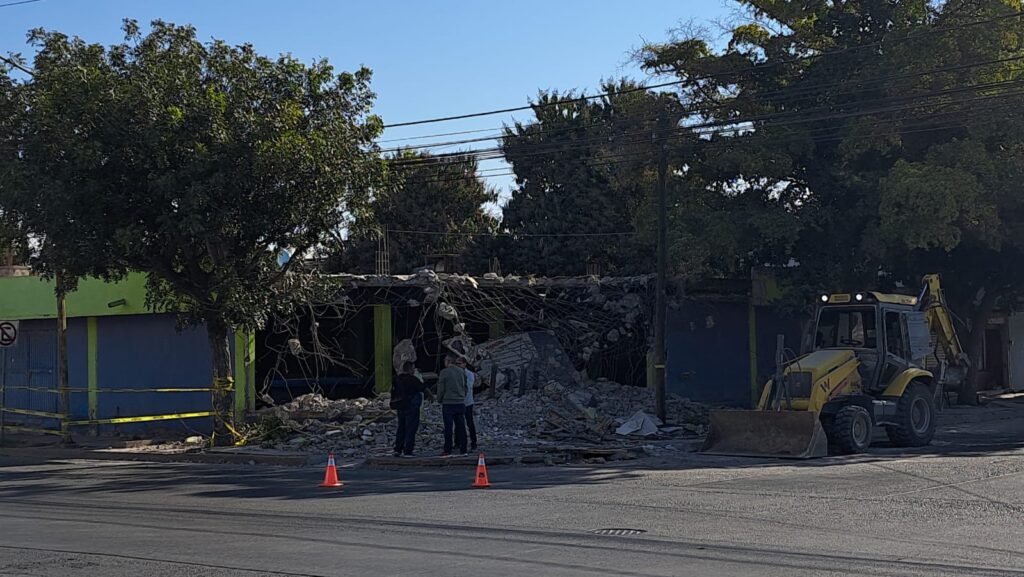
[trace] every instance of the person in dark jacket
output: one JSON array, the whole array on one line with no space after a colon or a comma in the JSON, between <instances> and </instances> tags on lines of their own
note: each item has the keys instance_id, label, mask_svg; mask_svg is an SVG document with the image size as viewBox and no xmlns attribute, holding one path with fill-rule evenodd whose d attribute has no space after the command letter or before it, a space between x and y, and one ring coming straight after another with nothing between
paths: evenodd
<instances>
[{"instance_id":1,"label":"person in dark jacket","mask_svg":"<svg viewBox=\"0 0 1024 577\"><path fill-rule=\"evenodd\" d=\"M410 361L406 361L402 366L401 372L395 379L392 390L391 405L397 412L397 427L394 448L394 456L405 456L410 457L414 455L415 439L419 427L420 413L425 385L415 374L414 364Z\"/></svg>"}]
</instances>

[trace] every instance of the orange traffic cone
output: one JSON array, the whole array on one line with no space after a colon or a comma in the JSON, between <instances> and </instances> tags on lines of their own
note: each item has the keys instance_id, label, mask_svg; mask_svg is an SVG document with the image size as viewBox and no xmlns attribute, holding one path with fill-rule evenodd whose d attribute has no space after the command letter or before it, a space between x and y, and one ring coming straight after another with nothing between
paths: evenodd
<instances>
[{"instance_id":1,"label":"orange traffic cone","mask_svg":"<svg viewBox=\"0 0 1024 577\"><path fill-rule=\"evenodd\" d=\"M486 488L490 487L486 467L484 454L480 452L478 459L477 471L475 480L472 486L474 488Z\"/></svg>"},{"instance_id":2,"label":"orange traffic cone","mask_svg":"<svg viewBox=\"0 0 1024 577\"><path fill-rule=\"evenodd\" d=\"M333 453L329 453L328 460L324 481L318 486L323 487L341 487L343 486L338 477Z\"/></svg>"}]
</instances>

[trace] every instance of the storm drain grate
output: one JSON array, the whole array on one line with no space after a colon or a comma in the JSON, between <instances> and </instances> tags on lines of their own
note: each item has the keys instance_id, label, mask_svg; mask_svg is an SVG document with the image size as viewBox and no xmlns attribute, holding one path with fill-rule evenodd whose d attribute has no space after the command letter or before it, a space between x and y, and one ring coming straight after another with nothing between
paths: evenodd
<instances>
[{"instance_id":1,"label":"storm drain grate","mask_svg":"<svg viewBox=\"0 0 1024 577\"><path fill-rule=\"evenodd\" d=\"M625 528L604 528L591 531L592 533L602 535L626 536L631 535L637 535L645 533L646 530Z\"/></svg>"}]
</instances>

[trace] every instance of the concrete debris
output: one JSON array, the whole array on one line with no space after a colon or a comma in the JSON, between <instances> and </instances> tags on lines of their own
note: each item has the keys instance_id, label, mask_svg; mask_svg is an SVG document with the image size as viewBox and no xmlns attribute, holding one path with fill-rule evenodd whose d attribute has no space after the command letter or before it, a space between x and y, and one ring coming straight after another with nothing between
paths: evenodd
<instances>
[{"instance_id":1,"label":"concrete debris","mask_svg":"<svg viewBox=\"0 0 1024 577\"><path fill-rule=\"evenodd\" d=\"M485 378L489 378L494 366L498 366L497 389L514 387L537 388L548 382L568 382L572 379L573 367L568 356L554 336L548 332L536 331L515 334L487 341L479 345L473 350L471 361Z\"/></svg>"},{"instance_id":2,"label":"concrete debris","mask_svg":"<svg viewBox=\"0 0 1024 577\"><path fill-rule=\"evenodd\" d=\"M455 308L449 304L444 302L442 302L437 304L437 314L443 318L447 320L454 320L458 318L458 314Z\"/></svg>"},{"instance_id":3,"label":"concrete debris","mask_svg":"<svg viewBox=\"0 0 1024 577\"><path fill-rule=\"evenodd\" d=\"M599 457L609 460L628 458L629 440L703 435L707 425L707 407L670 394L667 400L668 421L675 427L662 427L654 418L654 390L621 385L607 380L600 379L570 386L553 380L542 387L519 392L518 387L484 392L477 396L474 413L481 449L498 454L528 454L536 452L557 452L571 461ZM389 407L389 395L384 394L372 399L330 400L318 394L306 394L288 403L262 409L249 441L274 449L317 453L334 452L351 458L390 455L396 426L395 413ZM438 454L443 446L441 409L436 403L424 403L416 452L426 456ZM641 415L641 426L624 436L614 434ZM652 421L655 431L649 431Z\"/></svg>"},{"instance_id":4,"label":"concrete debris","mask_svg":"<svg viewBox=\"0 0 1024 577\"><path fill-rule=\"evenodd\" d=\"M616 434L621 435L627 435L650 436L659 433L659 428L663 423L656 417L649 415L643 411L637 411L625 422L616 429Z\"/></svg>"},{"instance_id":5,"label":"concrete debris","mask_svg":"<svg viewBox=\"0 0 1024 577\"><path fill-rule=\"evenodd\" d=\"M395 373L400 373L403 364L408 361L414 363L417 359L416 351L411 339L403 339L393 349L393 366Z\"/></svg>"}]
</instances>

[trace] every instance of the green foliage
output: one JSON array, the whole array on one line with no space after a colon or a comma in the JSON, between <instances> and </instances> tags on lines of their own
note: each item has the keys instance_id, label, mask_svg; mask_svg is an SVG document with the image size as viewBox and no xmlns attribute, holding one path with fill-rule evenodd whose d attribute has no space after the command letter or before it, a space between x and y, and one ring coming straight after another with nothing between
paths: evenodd
<instances>
[{"instance_id":1,"label":"green foliage","mask_svg":"<svg viewBox=\"0 0 1024 577\"><path fill-rule=\"evenodd\" d=\"M1021 50L1024 20L1012 15L1023 7L1018 0L811 2L784 0L743 0L753 21L737 27L725 50L714 54L700 37L647 47L642 60L649 71L674 74L682 80L681 98L698 109L705 120L733 123L746 129L697 141L701 162L691 163L694 181L705 181L708 189L734 192L723 215L736 219L736 205L751 207L745 217L752 230L766 235L778 248L754 253L761 264L781 266L792 257L800 266L791 269L795 297L804 298L808 286L825 290L916 285L923 272L939 272L961 311L990 308L997 292L1008 304L1024 291L1024 274L1008 264L1024 251L1021 232L1024 198L1019 192L1024 156L1024 125L1018 112L1024 101L1018 82L1022 71ZM716 238L737 238L735 233L720 233L730 226L705 224ZM735 250L738 257L749 245L724 243L708 250ZM976 335L987 321L982 315L972 321ZM761 207L747 198L752 193L762 199Z\"/></svg>"},{"instance_id":2,"label":"green foliage","mask_svg":"<svg viewBox=\"0 0 1024 577\"><path fill-rule=\"evenodd\" d=\"M574 94L541 94L534 108L535 121L506 128L502 149L515 172L517 185L503 209L501 230L512 237L498 242L494 250L500 252L503 271L554 276L585 274L588 261L599 264L604 274L633 274L653 270L654 251L651 239L639 234L651 216L647 203L656 181L652 163L657 116L665 111L654 94L644 91L620 93L635 88L635 83L605 83L603 90L612 93L604 99L582 102L573 100ZM588 234L627 232L621 236L584 236Z\"/></svg>"},{"instance_id":3,"label":"green foliage","mask_svg":"<svg viewBox=\"0 0 1024 577\"><path fill-rule=\"evenodd\" d=\"M725 51L715 54L701 38L686 38L670 44L649 46L641 58L649 71L674 74L684 81L680 95L710 121L748 122L749 131L719 134L699 141L700 162L691 162L693 180L704 180L710 190L733 191L722 212L732 221L739 217L776 247L766 252L755 251L760 264L783 265L791 258L799 262L797 284L831 289L875 285L879 269L912 283L919 273L893 263L921 250L951 251L966 241L977 250L997 250L1010 240L1006 216L1017 212L1008 182L1019 172L1019 120L1009 120L1022 101L1018 91L980 103L964 100L961 87L1016 78L1021 61L997 62L1020 51L1022 23L1012 18L949 33L940 30L1018 11L1020 2L883 2L808 3L785 0L744 0L753 20L736 27ZM714 243L707 251L733 248L740 257L749 244ZM715 236L729 224L707 227ZM948 94L946 98L921 99L935 93ZM833 52L820 58L806 57L825 51ZM743 234L725 234L723 238L743 238ZM995 127L1001 135L988 134Z\"/></svg>"},{"instance_id":4,"label":"green foliage","mask_svg":"<svg viewBox=\"0 0 1024 577\"><path fill-rule=\"evenodd\" d=\"M404 274L424 265L424 256L444 254L458 255L462 270L479 273L486 272L486 258L480 259L481 243L497 227L497 219L485 210L485 205L496 202L498 193L477 177L477 162L474 156L447 155L436 157L429 154L407 150L394 155L389 160L393 182L392 186L380 191L366 206L366 210L354 219L347 240L333 244L328 266L329 271L365 274L376 272L376 255L381 246L382 231L387 230L387 242L391 273Z\"/></svg>"},{"instance_id":5,"label":"green foliage","mask_svg":"<svg viewBox=\"0 0 1024 577\"><path fill-rule=\"evenodd\" d=\"M21 107L21 96L20 88L8 74L7 64L0 63L0 266L7 264L8 260L18 264L26 262L30 254L28 236L18 216L11 208L12 184L15 179L17 164L19 132L17 128L17 112Z\"/></svg>"},{"instance_id":6,"label":"green foliage","mask_svg":"<svg viewBox=\"0 0 1024 577\"><path fill-rule=\"evenodd\" d=\"M26 105L17 112L21 127L18 189L12 200L20 217L42 244L33 266L49 274L60 274L66 291L86 274L113 279L133 269L149 273L149 300L155 308L177 312L183 324L204 322L214 336L233 329L259 327L271 311L307 290L306 275L288 275L275 264L276 251L285 246L301 256L320 247L328 233L341 229L383 180L386 169L372 145L383 125L371 112L370 70L339 74L324 60L305 65L286 55L274 59L259 55L250 45L230 46L221 41L199 42L193 28L156 21L144 36L135 22L127 21L125 43L106 48L55 32L33 31L30 39L37 48L34 78L23 85Z\"/></svg>"}]
</instances>

